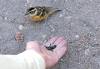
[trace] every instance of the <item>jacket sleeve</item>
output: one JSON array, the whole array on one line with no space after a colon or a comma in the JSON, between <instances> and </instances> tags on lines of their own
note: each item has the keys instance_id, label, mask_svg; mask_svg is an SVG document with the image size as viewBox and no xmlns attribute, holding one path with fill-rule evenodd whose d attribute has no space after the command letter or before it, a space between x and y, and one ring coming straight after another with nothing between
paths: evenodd
<instances>
[{"instance_id":1,"label":"jacket sleeve","mask_svg":"<svg viewBox=\"0 0 100 69\"><path fill-rule=\"evenodd\" d=\"M42 56L33 50L28 50L24 51L24 52L17 55L0 55L0 69L45 69L45 62Z\"/></svg>"}]
</instances>

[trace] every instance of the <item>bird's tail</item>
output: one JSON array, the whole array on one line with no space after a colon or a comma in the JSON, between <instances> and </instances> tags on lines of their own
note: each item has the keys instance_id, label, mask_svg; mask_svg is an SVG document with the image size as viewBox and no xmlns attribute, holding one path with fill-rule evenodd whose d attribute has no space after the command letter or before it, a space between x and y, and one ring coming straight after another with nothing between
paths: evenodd
<instances>
[{"instance_id":1,"label":"bird's tail","mask_svg":"<svg viewBox=\"0 0 100 69\"><path fill-rule=\"evenodd\" d=\"M63 11L59 9L53 9L55 10L51 10L49 14L50 15L56 14L58 12Z\"/></svg>"},{"instance_id":2,"label":"bird's tail","mask_svg":"<svg viewBox=\"0 0 100 69\"><path fill-rule=\"evenodd\" d=\"M61 11L63 11L57 8L49 7L45 8L49 11L49 15L55 14L56 13Z\"/></svg>"}]
</instances>

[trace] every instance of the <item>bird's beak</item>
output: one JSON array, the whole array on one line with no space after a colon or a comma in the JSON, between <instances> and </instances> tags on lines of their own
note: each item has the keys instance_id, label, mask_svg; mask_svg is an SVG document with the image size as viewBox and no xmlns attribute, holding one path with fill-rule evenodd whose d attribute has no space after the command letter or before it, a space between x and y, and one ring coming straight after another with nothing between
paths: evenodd
<instances>
[{"instance_id":1,"label":"bird's beak","mask_svg":"<svg viewBox=\"0 0 100 69\"><path fill-rule=\"evenodd\" d=\"M29 13L30 12L26 12L25 15L28 15Z\"/></svg>"}]
</instances>

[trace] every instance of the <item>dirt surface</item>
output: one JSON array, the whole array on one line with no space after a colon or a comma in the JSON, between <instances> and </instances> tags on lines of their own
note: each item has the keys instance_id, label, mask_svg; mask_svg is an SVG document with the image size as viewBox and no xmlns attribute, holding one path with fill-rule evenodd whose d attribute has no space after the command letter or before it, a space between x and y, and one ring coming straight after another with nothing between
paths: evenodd
<instances>
[{"instance_id":1,"label":"dirt surface","mask_svg":"<svg viewBox=\"0 0 100 69\"><path fill-rule=\"evenodd\" d=\"M28 0L30 1L24 0L0 0L0 53L5 54L17 54L25 50L25 46L26 42L33 40L37 40L45 43L46 39L47 40L52 36L65 36L69 43L68 48L68 54L62 59L61 60L58 65L53 68L56 69L100 69L100 0ZM48 20L44 21L41 23L35 23L28 20L24 15L26 10L29 5L29 2L31 6L49 6L58 8L62 10L62 11L48 18ZM24 37L24 41L18 42L16 41L15 36L16 32L20 32L22 33Z\"/></svg>"}]
</instances>

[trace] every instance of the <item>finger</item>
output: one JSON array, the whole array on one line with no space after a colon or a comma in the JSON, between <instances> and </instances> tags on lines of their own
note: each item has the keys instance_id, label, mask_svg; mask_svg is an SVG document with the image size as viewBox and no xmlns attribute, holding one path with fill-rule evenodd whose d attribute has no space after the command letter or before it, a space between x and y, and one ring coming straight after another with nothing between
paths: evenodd
<instances>
[{"instance_id":1,"label":"finger","mask_svg":"<svg viewBox=\"0 0 100 69\"><path fill-rule=\"evenodd\" d=\"M63 58L63 55L66 53L67 49L66 47L62 47L60 50L56 50L54 53L54 55L55 53L59 60L62 56Z\"/></svg>"},{"instance_id":2,"label":"finger","mask_svg":"<svg viewBox=\"0 0 100 69\"><path fill-rule=\"evenodd\" d=\"M46 44L47 46L54 43L58 37L54 37L49 40L48 41Z\"/></svg>"},{"instance_id":3,"label":"finger","mask_svg":"<svg viewBox=\"0 0 100 69\"><path fill-rule=\"evenodd\" d=\"M65 40L61 41L58 45L57 43L57 47L53 50L60 50L60 48L65 47L63 46L67 47L67 42L68 41Z\"/></svg>"},{"instance_id":4,"label":"finger","mask_svg":"<svg viewBox=\"0 0 100 69\"><path fill-rule=\"evenodd\" d=\"M63 47L67 47L67 42L68 41L65 40L61 41L57 46L56 44L56 49L55 47L54 51L58 51Z\"/></svg>"},{"instance_id":5,"label":"finger","mask_svg":"<svg viewBox=\"0 0 100 69\"><path fill-rule=\"evenodd\" d=\"M54 45L57 45L64 40L64 37L59 37L54 43Z\"/></svg>"},{"instance_id":6,"label":"finger","mask_svg":"<svg viewBox=\"0 0 100 69\"><path fill-rule=\"evenodd\" d=\"M53 53L57 54L58 58L60 58L64 55L67 50L67 42L68 41L64 40L62 41L61 41L53 51Z\"/></svg>"}]
</instances>

